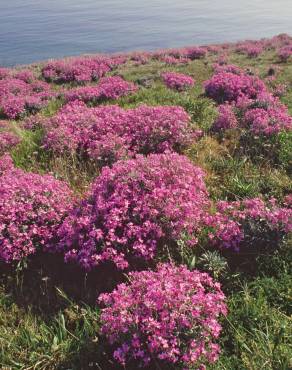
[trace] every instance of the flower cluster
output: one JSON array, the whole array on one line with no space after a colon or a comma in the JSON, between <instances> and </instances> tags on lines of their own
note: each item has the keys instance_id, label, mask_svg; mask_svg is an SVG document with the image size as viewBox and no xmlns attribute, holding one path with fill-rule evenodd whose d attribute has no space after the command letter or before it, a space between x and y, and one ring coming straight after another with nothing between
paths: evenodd
<instances>
[{"instance_id":1,"label":"flower cluster","mask_svg":"<svg viewBox=\"0 0 292 370\"><path fill-rule=\"evenodd\" d=\"M10 171L14 169L14 165L13 161L11 157L8 153L5 153L5 154L1 156L0 161L0 176L1 176L9 171Z\"/></svg>"},{"instance_id":2,"label":"flower cluster","mask_svg":"<svg viewBox=\"0 0 292 370\"><path fill-rule=\"evenodd\" d=\"M199 231L205 208L209 205L208 196L203 179L205 173L199 168L194 166L186 157L175 154L153 154L146 157L138 155L135 160L119 161L111 168L105 167L92 186L92 190L87 199L71 212L58 231L59 242L56 247L57 250L65 253L65 260L75 260L86 269L91 269L105 261L112 261L118 268L123 269L128 267L129 263L137 258L142 262L152 260L156 257L159 250L165 243L169 245L176 243L183 231L193 236ZM198 240L194 237L188 244L195 245Z\"/></svg>"},{"instance_id":3,"label":"flower cluster","mask_svg":"<svg viewBox=\"0 0 292 370\"><path fill-rule=\"evenodd\" d=\"M254 99L261 93L266 92L266 87L263 81L262 81L257 77L248 75L244 73L236 73L232 72L223 72L215 73L211 79L206 81L204 85L207 96L213 99L220 104L226 102L237 102L238 99L244 97L250 99Z\"/></svg>"},{"instance_id":4,"label":"flower cluster","mask_svg":"<svg viewBox=\"0 0 292 370\"><path fill-rule=\"evenodd\" d=\"M186 58L190 60L200 59L206 56L207 52L207 48L205 47L189 46L191 47L187 47L176 49L170 49L166 51L165 52L166 55L175 57L176 58Z\"/></svg>"},{"instance_id":5,"label":"flower cluster","mask_svg":"<svg viewBox=\"0 0 292 370\"><path fill-rule=\"evenodd\" d=\"M135 160L119 161L111 168L105 167L92 186L91 193L69 215L58 230L58 244L52 248L63 253L67 261L72 260L89 270L106 261L112 261L119 269L132 268L137 260L147 262L156 258L164 245L170 246L174 251L182 234L189 235L188 246L196 245L204 234L216 247L239 250L242 242L250 235L245 234L245 223L247 219L253 222L264 221L269 229L285 234L291 230L291 208L262 203L261 213L259 213L258 201L253 199L232 203L219 203L216 212L213 212L203 179L204 175L201 169L193 166L186 157L175 154L152 154L147 157L137 156ZM233 213L227 212L231 209L235 209Z\"/></svg>"},{"instance_id":6,"label":"flower cluster","mask_svg":"<svg viewBox=\"0 0 292 370\"><path fill-rule=\"evenodd\" d=\"M257 96L259 97L254 100L250 100L240 99L236 105L228 104L223 104L219 106L219 116L212 126L215 131L239 127L244 128L256 135L262 135L269 136L275 134L277 134L282 131L288 131L292 130L292 118L289 114L287 107L279 101L280 100L269 93Z\"/></svg>"},{"instance_id":7,"label":"flower cluster","mask_svg":"<svg viewBox=\"0 0 292 370\"><path fill-rule=\"evenodd\" d=\"M292 37L287 34L283 33L273 37L270 39L264 39L263 41L264 43L266 48L275 49L277 50L283 47L292 43Z\"/></svg>"},{"instance_id":8,"label":"flower cluster","mask_svg":"<svg viewBox=\"0 0 292 370\"><path fill-rule=\"evenodd\" d=\"M243 42L235 43L228 43L216 45L198 46L170 49L165 49L154 51L156 52L131 53L124 56L138 64L144 64L151 60L158 60L169 65L176 65L190 63L192 60L204 58L207 54L207 53L218 54L220 58L225 58L229 52L236 51L247 55L248 57L253 58L257 57L267 50L274 49L278 51L280 57L281 59L281 49L283 49L283 61L290 57L290 50L292 39L288 34L282 34L269 39L264 39L257 41L252 41L248 40Z\"/></svg>"},{"instance_id":9,"label":"flower cluster","mask_svg":"<svg viewBox=\"0 0 292 370\"><path fill-rule=\"evenodd\" d=\"M291 59L292 53L292 44L284 46L280 50L279 48L278 55L279 57L282 62L287 62L290 57Z\"/></svg>"},{"instance_id":10,"label":"flower cluster","mask_svg":"<svg viewBox=\"0 0 292 370\"><path fill-rule=\"evenodd\" d=\"M218 130L240 127L250 130L254 134L267 136L279 133L281 131L287 131L292 129L292 118L289 114L287 107L280 102L279 98L270 93L263 81L256 77L247 75L240 69L233 65L221 66L215 65L216 73L205 85L207 95L213 98L219 103L224 103L219 106L219 115L212 128Z\"/></svg>"},{"instance_id":11,"label":"flower cluster","mask_svg":"<svg viewBox=\"0 0 292 370\"><path fill-rule=\"evenodd\" d=\"M183 108L163 106L153 107L143 106L133 109L125 110L117 106L99 106L95 108L88 108L83 102L75 101L63 107L57 115L45 122L45 146L57 152L69 151L85 154L91 158L109 164L126 156L133 156L138 153L144 154L159 153L169 150L180 150L189 143L192 138L192 132L189 125L190 118Z\"/></svg>"},{"instance_id":12,"label":"flower cluster","mask_svg":"<svg viewBox=\"0 0 292 370\"><path fill-rule=\"evenodd\" d=\"M51 82L62 83L71 82L82 83L87 82L94 81L102 77L114 67L125 62L125 58L120 57L118 56L114 57L100 56L96 56L92 57L86 57L72 58L50 62L45 65L42 70L42 74L45 79Z\"/></svg>"},{"instance_id":13,"label":"flower cluster","mask_svg":"<svg viewBox=\"0 0 292 370\"><path fill-rule=\"evenodd\" d=\"M187 63L193 60L202 58L206 56L207 52L207 48L205 47L188 47L184 48L177 49L161 50L157 51L151 55L153 58L166 63L170 65L183 64Z\"/></svg>"},{"instance_id":14,"label":"flower cluster","mask_svg":"<svg viewBox=\"0 0 292 370\"><path fill-rule=\"evenodd\" d=\"M216 64L213 64L213 68L216 74L222 73L224 72L228 73L232 73L238 75L244 74L244 70L241 68L233 64L218 63L214 63Z\"/></svg>"},{"instance_id":15,"label":"flower cluster","mask_svg":"<svg viewBox=\"0 0 292 370\"><path fill-rule=\"evenodd\" d=\"M13 132L11 130L9 124L9 122L5 121L0 121L0 155L7 151L13 147L20 143L21 140L19 136L18 136Z\"/></svg>"},{"instance_id":16,"label":"flower cluster","mask_svg":"<svg viewBox=\"0 0 292 370\"><path fill-rule=\"evenodd\" d=\"M60 223L71 206L73 198L72 193L66 184L48 175L43 176L31 173L27 173L19 169L14 168L11 158L6 154L0 161L0 259L6 262L10 263L14 261L18 261L27 256L34 253L37 249L42 248L55 236L56 228Z\"/></svg>"},{"instance_id":17,"label":"flower cluster","mask_svg":"<svg viewBox=\"0 0 292 370\"><path fill-rule=\"evenodd\" d=\"M238 126L238 121L236 115L234 111L234 107L227 103L225 104L221 104L218 109L219 113L217 118L213 125L213 129L216 131L230 129L239 127Z\"/></svg>"},{"instance_id":18,"label":"flower cluster","mask_svg":"<svg viewBox=\"0 0 292 370\"><path fill-rule=\"evenodd\" d=\"M10 75L10 70L8 68L0 67L0 80L6 78Z\"/></svg>"},{"instance_id":19,"label":"flower cluster","mask_svg":"<svg viewBox=\"0 0 292 370\"><path fill-rule=\"evenodd\" d=\"M180 73L172 72L166 72L161 74L161 76L164 82L168 88L174 89L180 91L186 90L186 89L194 86L195 82L195 80L191 77Z\"/></svg>"},{"instance_id":20,"label":"flower cluster","mask_svg":"<svg viewBox=\"0 0 292 370\"><path fill-rule=\"evenodd\" d=\"M280 235L288 233L292 231L292 210L291 205L288 200L284 206L280 206L273 198L266 202L259 198L254 198L241 201L230 202L224 201L219 201L216 206L217 212L213 215L206 219L206 223L209 227L213 227L214 232L209 234L209 238L220 248L231 248L238 251L241 248L241 244L254 237L254 233L257 229L260 230L259 225L261 224L265 226L265 233L269 230L276 232ZM249 226L251 224L257 224L253 231Z\"/></svg>"},{"instance_id":21,"label":"flower cluster","mask_svg":"<svg viewBox=\"0 0 292 370\"><path fill-rule=\"evenodd\" d=\"M31 83L36 80L36 77L33 71L28 69L21 69L23 70L16 71L14 74L14 78L21 80L27 83Z\"/></svg>"},{"instance_id":22,"label":"flower cluster","mask_svg":"<svg viewBox=\"0 0 292 370\"><path fill-rule=\"evenodd\" d=\"M163 62L168 65L175 65L186 64L190 62L190 59L181 57L179 58L177 58L173 56L168 55L164 55L158 58L162 62Z\"/></svg>"},{"instance_id":23,"label":"flower cluster","mask_svg":"<svg viewBox=\"0 0 292 370\"><path fill-rule=\"evenodd\" d=\"M10 119L19 118L22 114L31 112L33 113L39 110L47 104L48 100L55 95L48 84L42 81L35 80L31 82L26 82L25 79L29 77L25 71L26 77L22 75L21 78L9 77L9 76L0 80L0 110L4 116Z\"/></svg>"},{"instance_id":24,"label":"flower cluster","mask_svg":"<svg viewBox=\"0 0 292 370\"><path fill-rule=\"evenodd\" d=\"M206 56L207 52L206 48L200 47L190 47L185 49L186 51L186 56L192 60L198 59L202 58Z\"/></svg>"},{"instance_id":25,"label":"flower cluster","mask_svg":"<svg viewBox=\"0 0 292 370\"><path fill-rule=\"evenodd\" d=\"M151 57L151 54L146 52L134 52L129 55L129 59L135 63L137 65L143 65L148 63Z\"/></svg>"},{"instance_id":26,"label":"flower cluster","mask_svg":"<svg viewBox=\"0 0 292 370\"><path fill-rule=\"evenodd\" d=\"M289 115L287 107L276 100L275 102L271 102L265 107L251 107L245 111L243 119L244 124L247 125L254 134L261 135L259 134L269 135L276 134L282 131L287 131L292 130L292 117Z\"/></svg>"},{"instance_id":27,"label":"flower cluster","mask_svg":"<svg viewBox=\"0 0 292 370\"><path fill-rule=\"evenodd\" d=\"M247 56L251 58L255 58L262 54L264 50L264 46L263 43L259 42L245 41L247 42L242 42L236 45L236 51L247 55Z\"/></svg>"},{"instance_id":28,"label":"flower cluster","mask_svg":"<svg viewBox=\"0 0 292 370\"><path fill-rule=\"evenodd\" d=\"M287 85L285 84L280 84L276 85L273 89L273 95L279 97L280 97L284 96L287 92Z\"/></svg>"},{"instance_id":29,"label":"flower cluster","mask_svg":"<svg viewBox=\"0 0 292 370\"><path fill-rule=\"evenodd\" d=\"M242 42L235 43L234 45L230 44L227 44L227 48L235 51L241 53L245 54L250 57L257 57L265 51L274 49L274 50L278 51L283 48L291 44L292 40L291 36L284 34L279 35L275 36L270 39L263 39L255 41L251 40L247 40Z\"/></svg>"},{"instance_id":30,"label":"flower cluster","mask_svg":"<svg viewBox=\"0 0 292 370\"><path fill-rule=\"evenodd\" d=\"M136 272L129 274L129 283L119 285L112 293L100 295L98 301L106 306L101 312L101 331L115 348L113 356L123 366L132 361L138 361L140 366L147 367L153 365L153 361L174 366L178 369L203 368L207 364L214 363L218 358L220 349L216 341L221 331L221 326L218 321L220 315L226 315L225 297L220 288L220 284L214 282L208 274L197 271L190 271L184 266L177 267L171 264L160 264L156 271L148 271Z\"/></svg>"},{"instance_id":31,"label":"flower cluster","mask_svg":"<svg viewBox=\"0 0 292 370\"><path fill-rule=\"evenodd\" d=\"M120 97L125 96L137 91L138 88L133 83L125 81L119 75L114 77L105 77L100 80L97 86L91 86L79 87L71 89L65 92L65 98L66 102L68 102L76 100L80 100L86 103L96 103L103 100L108 99L117 99Z\"/></svg>"}]
</instances>

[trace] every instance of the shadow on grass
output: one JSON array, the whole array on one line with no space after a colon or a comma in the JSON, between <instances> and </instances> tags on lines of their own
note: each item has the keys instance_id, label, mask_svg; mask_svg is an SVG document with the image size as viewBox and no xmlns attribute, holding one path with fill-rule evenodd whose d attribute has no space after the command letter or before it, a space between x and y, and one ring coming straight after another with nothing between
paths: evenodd
<instances>
[{"instance_id":1,"label":"shadow on grass","mask_svg":"<svg viewBox=\"0 0 292 370\"><path fill-rule=\"evenodd\" d=\"M34 313L43 316L50 317L66 307L73 302L77 304L84 304L95 307L97 298L100 293L113 290L117 283L121 282L124 278L123 273L118 271L111 264L105 264L94 271L87 273L78 266L73 264L65 263L60 255L39 253L32 257L28 262L27 266L21 270L15 268L15 266L0 264L0 281L4 287L5 293L10 294L15 302L21 307L25 309L29 309ZM69 301L64 298L60 292L64 292L65 296L69 297Z\"/></svg>"}]
</instances>

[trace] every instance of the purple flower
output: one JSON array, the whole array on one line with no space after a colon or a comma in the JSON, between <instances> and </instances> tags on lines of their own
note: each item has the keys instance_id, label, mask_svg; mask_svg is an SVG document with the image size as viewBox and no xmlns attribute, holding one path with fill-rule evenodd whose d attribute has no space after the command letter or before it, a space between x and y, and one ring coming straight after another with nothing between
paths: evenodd
<instances>
[{"instance_id":1,"label":"purple flower","mask_svg":"<svg viewBox=\"0 0 292 370\"><path fill-rule=\"evenodd\" d=\"M161 75L164 82L168 88L174 89L180 91L186 90L186 89L194 86L195 82L195 80L191 77L180 73L172 72L166 72Z\"/></svg>"},{"instance_id":2,"label":"purple flower","mask_svg":"<svg viewBox=\"0 0 292 370\"><path fill-rule=\"evenodd\" d=\"M162 106L154 107L143 106L133 109L125 110L117 106L101 106L94 108L88 108L83 102L75 101L61 108L58 114L44 123L46 133L45 138L45 145L57 152L69 151L83 153L93 159L103 162L106 156L113 158L112 163L118 159L134 156L138 153L144 154L165 152L167 150L175 150L179 151L187 145L197 133L190 131L190 118L183 108ZM114 141L110 143L109 137ZM105 163L111 164L106 159Z\"/></svg>"},{"instance_id":3,"label":"purple flower","mask_svg":"<svg viewBox=\"0 0 292 370\"><path fill-rule=\"evenodd\" d=\"M51 82L63 83L69 82L84 83L97 80L102 77L108 72L109 72L115 67L126 62L127 58L120 56L114 56L110 57L99 55L101 56L85 57L71 58L50 62L45 65L42 70L42 74L45 79Z\"/></svg>"},{"instance_id":4,"label":"purple flower","mask_svg":"<svg viewBox=\"0 0 292 370\"><path fill-rule=\"evenodd\" d=\"M37 250L45 247L47 243L51 242L55 235L56 229L72 205L73 195L68 186L64 183L48 175L40 175L31 173L27 173L14 167L10 157L7 155L0 159L0 259L9 263L20 260L32 254Z\"/></svg>"},{"instance_id":5,"label":"purple flower","mask_svg":"<svg viewBox=\"0 0 292 370\"><path fill-rule=\"evenodd\" d=\"M266 92L266 87L264 83L257 77L244 74L239 74L231 72L219 72L214 75L210 80L206 81L204 85L207 96L213 99L220 104L226 102L235 102L243 96L247 98L254 99L261 93Z\"/></svg>"},{"instance_id":6,"label":"purple flower","mask_svg":"<svg viewBox=\"0 0 292 370\"><path fill-rule=\"evenodd\" d=\"M114 100L119 98L130 94L137 91L138 88L132 83L124 80L120 77L116 76L114 77L105 77L100 80L98 86L91 86L79 87L71 89L65 92L65 101L70 102L76 100L82 101L86 103L96 103L102 100L108 99L112 99Z\"/></svg>"},{"instance_id":7,"label":"purple flower","mask_svg":"<svg viewBox=\"0 0 292 370\"><path fill-rule=\"evenodd\" d=\"M105 167L94 183L88 197L77 206L64 221L58 232L59 242L55 249L64 252L66 260L75 260L87 269L91 269L103 262L108 260L113 262L120 269L126 268L131 260L138 258L143 261L153 260L159 251L165 243L175 244L182 232L193 234L199 232L205 211L209 206L208 194L203 180L204 174L200 168L194 166L186 157L175 154L154 154L146 157L138 156L135 160L119 161L111 168Z\"/></svg>"},{"instance_id":8,"label":"purple flower","mask_svg":"<svg viewBox=\"0 0 292 370\"><path fill-rule=\"evenodd\" d=\"M219 114L216 120L213 125L213 129L217 131L235 128L238 126L238 121L235 114L233 105L228 104L223 104L219 106Z\"/></svg>"},{"instance_id":9,"label":"purple flower","mask_svg":"<svg viewBox=\"0 0 292 370\"><path fill-rule=\"evenodd\" d=\"M287 62L290 57L291 59L292 53L292 43L289 45L287 45L279 49L278 54L279 57L282 62Z\"/></svg>"},{"instance_id":10,"label":"purple flower","mask_svg":"<svg viewBox=\"0 0 292 370\"><path fill-rule=\"evenodd\" d=\"M25 113L38 111L47 104L49 99L55 96L55 94L47 83L35 80L31 81L32 75L27 75L28 71L24 70L25 71L19 71L16 75L20 78L12 78L10 75L0 80L0 110L4 115L6 117L10 119L15 119L20 117Z\"/></svg>"},{"instance_id":11,"label":"purple flower","mask_svg":"<svg viewBox=\"0 0 292 370\"><path fill-rule=\"evenodd\" d=\"M219 316L227 314L227 309L224 302L225 297L220 288L220 284L214 282L208 274L197 271L190 271L184 266L176 267L171 264L160 264L155 271L134 272L129 274L129 283L119 285L112 293L100 295L98 301L106 306L101 312L101 331L115 348L114 358L123 365L136 359L142 367L148 367L153 359L164 364L170 364L176 368L198 368L203 369L205 364L213 363L217 360L220 349L216 341L221 331L221 326L218 321Z\"/></svg>"}]
</instances>

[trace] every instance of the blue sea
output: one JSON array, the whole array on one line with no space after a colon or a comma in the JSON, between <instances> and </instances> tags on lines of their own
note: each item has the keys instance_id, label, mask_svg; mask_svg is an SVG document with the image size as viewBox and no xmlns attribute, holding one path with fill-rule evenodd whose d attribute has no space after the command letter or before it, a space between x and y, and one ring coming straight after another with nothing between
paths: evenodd
<instances>
[{"instance_id":1,"label":"blue sea","mask_svg":"<svg viewBox=\"0 0 292 370\"><path fill-rule=\"evenodd\" d=\"M25 64L46 59L86 53L107 52L117 52L133 50L153 50L159 48L175 47L188 45L214 43L268 37L281 33L287 33L292 34L292 0L244 0L240 1L232 0L0 0L0 65L5 66L20 64Z\"/></svg>"}]
</instances>

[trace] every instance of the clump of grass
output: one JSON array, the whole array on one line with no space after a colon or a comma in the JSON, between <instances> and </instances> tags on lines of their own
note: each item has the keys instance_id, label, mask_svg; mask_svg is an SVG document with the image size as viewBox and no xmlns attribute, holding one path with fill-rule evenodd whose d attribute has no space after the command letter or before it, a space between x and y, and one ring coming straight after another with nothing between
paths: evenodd
<instances>
[{"instance_id":1,"label":"clump of grass","mask_svg":"<svg viewBox=\"0 0 292 370\"><path fill-rule=\"evenodd\" d=\"M264 279L259 279L252 285L244 285L241 291L235 293L230 296L228 301L229 313L228 317L224 324L224 333L222 337L222 344L223 352L217 364L212 369L267 369L271 370L278 369L285 370L291 367L292 364L290 355L292 347L291 338L291 318L269 302L264 289L266 282ZM270 288L279 292L279 288L276 281L270 278L269 283Z\"/></svg>"},{"instance_id":2,"label":"clump of grass","mask_svg":"<svg viewBox=\"0 0 292 370\"><path fill-rule=\"evenodd\" d=\"M58 312L53 318L46 320L34 314L29 310L26 311L15 304L10 296L1 291L0 294L0 362L2 367L14 369L36 369L45 370L64 369L70 367L73 363L75 369L79 369L83 366L82 362L87 361L93 353L97 352L98 341L96 336L99 326L99 311L85 305L81 306L77 305L70 301L68 307L63 311ZM79 356L79 355L86 346L87 350L87 360Z\"/></svg>"}]
</instances>

